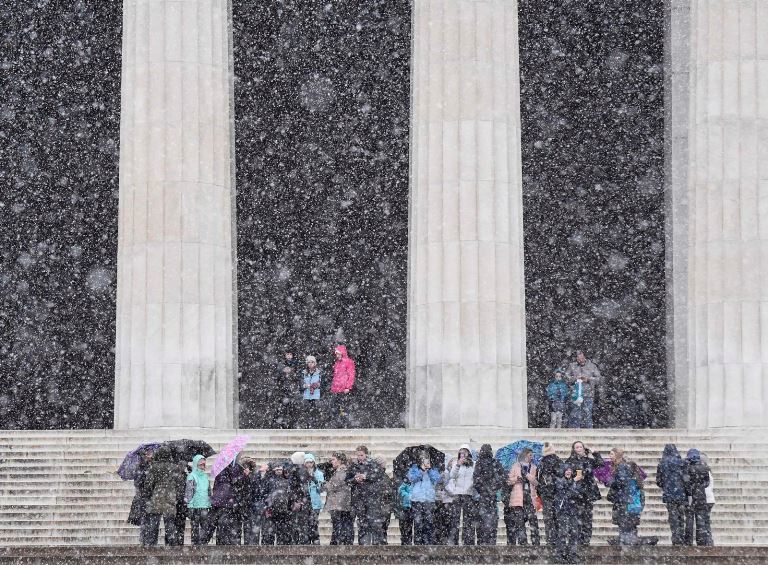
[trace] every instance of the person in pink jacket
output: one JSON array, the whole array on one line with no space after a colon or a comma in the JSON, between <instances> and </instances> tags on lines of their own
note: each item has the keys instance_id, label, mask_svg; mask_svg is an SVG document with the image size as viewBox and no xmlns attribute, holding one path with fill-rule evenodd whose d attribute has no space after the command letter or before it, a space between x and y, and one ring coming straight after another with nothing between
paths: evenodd
<instances>
[{"instance_id":1,"label":"person in pink jacket","mask_svg":"<svg viewBox=\"0 0 768 565\"><path fill-rule=\"evenodd\" d=\"M332 412L331 417L332 423L338 427L346 427L347 421L348 399L355 382L356 371L354 361L349 357L346 346L342 345L338 345L334 350L336 361L334 365L332 382L330 390L332 397Z\"/></svg>"},{"instance_id":2,"label":"person in pink jacket","mask_svg":"<svg viewBox=\"0 0 768 565\"><path fill-rule=\"evenodd\" d=\"M540 538L535 506L537 479L537 467L532 463L533 451L525 447L520 453L517 462L511 467L508 477L508 483L510 490L508 509L505 513L505 521L507 528L508 545L527 545L527 538L525 523L529 523L531 531L531 545L540 545Z\"/></svg>"}]
</instances>

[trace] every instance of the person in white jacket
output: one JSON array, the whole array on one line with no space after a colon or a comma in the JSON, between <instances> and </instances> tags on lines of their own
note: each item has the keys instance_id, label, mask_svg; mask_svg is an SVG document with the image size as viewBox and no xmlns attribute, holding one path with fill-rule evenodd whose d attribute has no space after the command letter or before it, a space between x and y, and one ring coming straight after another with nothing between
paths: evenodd
<instances>
[{"instance_id":1,"label":"person in white jacket","mask_svg":"<svg viewBox=\"0 0 768 565\"><path fill-rule=\"evenodd\" d=\"M473 483L474 462L469 444L460 447L457 457L451 460L447 469L447 481L445 487L446 493L451 496L453 502L449 505L450 511L450 531L448 543L454 545L459 545L459 530L461 529L463 545L476 545L475 534L474 489Z\"/></svg>"}]
</instances>

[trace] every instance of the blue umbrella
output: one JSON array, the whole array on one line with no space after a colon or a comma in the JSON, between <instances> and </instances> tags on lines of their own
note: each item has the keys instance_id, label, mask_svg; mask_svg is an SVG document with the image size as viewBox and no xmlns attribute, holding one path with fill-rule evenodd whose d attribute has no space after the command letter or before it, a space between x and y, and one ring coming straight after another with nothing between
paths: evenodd
<instances>
[{"instance_id":1,"label":"blue umbrella","mask_svg":"<svg viewBox=\"0 0 768 565\"><path fill-rule=\"evenodd\" d=\"M156 442L142 444L127 454L117 471L117 474L124 480L134 480L136 471L141 460L141 453L148 449L153 450L158 448L163 444Z\"/></svg>"},{"instance_id":2,"label":"blue umbrella","mask_svg":"<svg viewBox=\"0 0 768 565\"><path fill-rule=\"evenodd\" d=\"M542 456L543 444L539 442L535 442L527 440L520 440L509 444L497 450L495 457L502 465L508 471L517 460L519 453L526 448L533 450L533 464L538 465Z\"/></svg>"}]
</instances>

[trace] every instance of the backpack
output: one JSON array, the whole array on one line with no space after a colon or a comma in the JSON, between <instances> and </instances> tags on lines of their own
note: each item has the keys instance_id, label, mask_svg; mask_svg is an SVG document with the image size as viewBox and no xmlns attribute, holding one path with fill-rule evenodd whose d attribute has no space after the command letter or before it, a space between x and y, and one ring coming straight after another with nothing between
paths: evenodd
<instances>
[{"instance_id":1,"label":"backpack","mask_svg":"<svg viewBox=\"0 0 768 565\"><path fill-rule=\"evenodd\" d=\"M275 514L286 514L290 512L291 508L289 494L285 484L277 484L274 489L270 492L265 501L267 508L271 510Z\"/></svg>"},{"instance_id":2,"label":"backpack","mask_svg":"<svg viewBox=\"0 0 768 565\"><path fill-rule=\"evenodd\" d=\"M643 502L642 491L638 486L636 481L632 480L629 484L629 501L627 505L627 513L631 515L638 516L640 515L643 509Z\"/></svg>"}]
</instances>

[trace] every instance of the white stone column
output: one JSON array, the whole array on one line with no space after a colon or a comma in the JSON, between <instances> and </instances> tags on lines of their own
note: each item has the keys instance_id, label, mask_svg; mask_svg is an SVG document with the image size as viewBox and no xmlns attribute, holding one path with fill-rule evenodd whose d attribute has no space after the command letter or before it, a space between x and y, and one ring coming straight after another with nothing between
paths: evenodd
<instances>
[{"instance_id":1,"label":"white stone column","mask_svg":"<svg viewBox=\"0 0 768 565\"><path fill-rule=\"evenodd\" d=\"M120 429L180 426L234 428L235 362L233 264L233 176L231 26L228 0L124 0L121 103L115 427Z\"/></svg>"},{"instance_id":2,"label":"white stone column","mask_svg":"<svg viewBox=\"0 0 768 565\"><path fill-rule=\"evenodd\" d=\"M693 0L691 4L690 100L689 137L690 165L688 176L689 234L689 427L767 426L765 406L768 402L768 3L763 0Z\"/></svg>"},{"instance_id":3,"label":"white stone column","mask_svg":"<svg viewBox=\"0 0 768 565\"><path fill-rule=\"evenodd\" d=\"M527 426L525 337L517 0L414 0L412 18L413 37L409 257L409 326L408 381L409 426L414 427L473 425Z\"/></svg>"}]
</instances>

